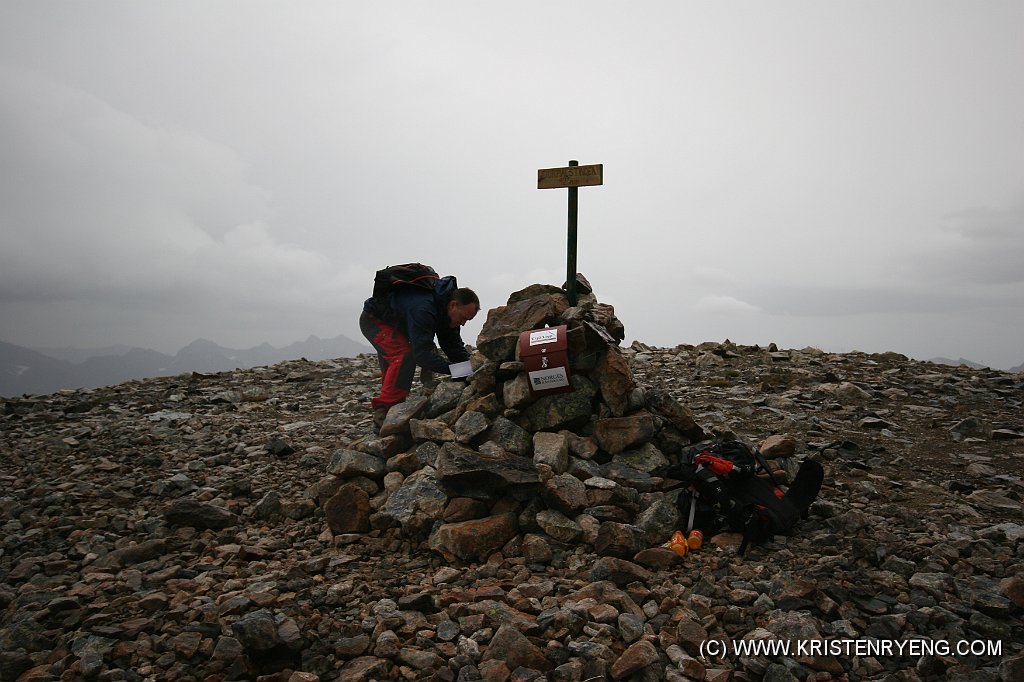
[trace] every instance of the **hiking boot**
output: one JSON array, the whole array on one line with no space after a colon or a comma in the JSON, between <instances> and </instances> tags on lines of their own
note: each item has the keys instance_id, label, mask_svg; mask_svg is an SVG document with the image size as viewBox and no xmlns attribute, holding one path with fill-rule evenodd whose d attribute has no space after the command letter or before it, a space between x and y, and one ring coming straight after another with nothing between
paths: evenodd
<instances>
[{"instance_id":1,"label":"hiking boot","mask_svg":"<svg viewBox=\"0 0 1024 682\"><path fill-rule=\"evenodd\" d=\"M390 407L384 406L373 408L373 423L377 431L379 432L383 425Z\"/></svg>"},{"instance_id":2,"label":"hiking boot","mask_svg":"<svg viewBox=\"0 0 1024 682\"><path fill-rule=\"evenodd\" d=\"M434 378L434 374L432 371L420 368L420 380L422 385L426 388L431 389L436 388L438 382Z\"/></svg>"}]
</instances>

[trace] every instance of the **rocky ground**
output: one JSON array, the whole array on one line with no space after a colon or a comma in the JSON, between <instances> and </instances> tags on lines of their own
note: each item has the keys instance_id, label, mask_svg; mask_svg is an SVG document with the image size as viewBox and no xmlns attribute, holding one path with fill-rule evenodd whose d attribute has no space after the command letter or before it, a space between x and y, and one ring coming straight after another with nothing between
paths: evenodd
<instances>
[{"instance_id":1,"label":"rocky ground","mask_svg":"<svg viewBox=\"0 0 1024 682\"><path fill-rule=\"evenodd\" d=\"M650 522L668 494L657 469L632 481L574 435L569 472L586 483L587 500L629 491L628 502L593 505L560 523L528 514L530 501L501 502L485 512L519 519L510 539L488 555L463 560L455 544L402 527L389 503L420 470L373 436L368 400L377 383L375 357L290 363L252 370L136 381L114 387L0 401L0 610L0 680L492 680L971 680L1024 680L1022 471L1024 467L1024 376L911 361L902 356L734 346L728 342L661 349L635 343L623 352L640 391L666 392L688 408L708 435L736 435L757 442L776 434L793 438L796 452L775 463L785 473L802 457L815 457L826 466L825 487L797 533L737 556L735 536L720 536L682 558L657 547L675 520ZM922 654L829 650L753 656L707 644L759 640L877 642L927 640L940 647ZM354 532L337 532L359 509L329 509L340 480L365 491L371 527ZM625 558L598 540L602 525L629 528L642 517L646 548ZM479 501L445 499L438 524L480 517ZM346 474L361 451L388 465ZM433 441L470 441L432 422ZM944 651L965 641L974 651Z\"/></svg>"}]
</instances>

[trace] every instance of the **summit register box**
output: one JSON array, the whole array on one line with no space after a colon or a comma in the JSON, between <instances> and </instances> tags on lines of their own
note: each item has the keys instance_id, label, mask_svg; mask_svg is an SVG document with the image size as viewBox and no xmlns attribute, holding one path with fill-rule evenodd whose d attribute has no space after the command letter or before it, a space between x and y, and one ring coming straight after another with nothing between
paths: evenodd
<instances>
[{"instance_id":1,"label":"summit register box","mask_svg":"<svg viewBox=\"0 0 1024 682\"><path fill-rule=\"evenodd\" d=\"M574 391L571 381L567 348L567 325L558 326L521 332L519 339L519 360L524 363L532 396L539 396L566 393Z\"/></svg>"}]
</instances>

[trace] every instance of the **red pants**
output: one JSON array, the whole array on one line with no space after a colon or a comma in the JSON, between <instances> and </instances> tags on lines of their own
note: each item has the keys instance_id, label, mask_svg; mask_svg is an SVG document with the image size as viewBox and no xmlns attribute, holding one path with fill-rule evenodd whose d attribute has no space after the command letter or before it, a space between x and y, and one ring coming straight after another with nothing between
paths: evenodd
<instances>
[{"instance_id":1,"label":"red pants","mask_svg":"<svg viewBox=\"0 0 1024 682\"><path fill-rule=\"evenodd\" d=\"M392 326L363 312L360 318L360 327L364 336L372 345L377 352L380 366L382 385L380 395L370 401L373 407L389 407L405 400L411 389L416 367L413 357L411 345L406 336Z\"/></svg>"}]
</instances>

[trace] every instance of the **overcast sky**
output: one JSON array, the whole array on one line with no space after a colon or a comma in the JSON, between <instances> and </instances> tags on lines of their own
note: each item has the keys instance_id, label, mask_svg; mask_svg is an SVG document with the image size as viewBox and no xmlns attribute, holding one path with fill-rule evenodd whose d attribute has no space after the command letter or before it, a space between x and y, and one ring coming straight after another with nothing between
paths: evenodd
<instances>
[{"instance_id":1,"label":"overcast sky","mask_svg":"<svg viewBox=\"0 0 1024 682\"><path fill-rule=\"evenodd\" d=\"M476 289L487 311L530 282L563 284L566 270L566 189L537 190L537 168L603 163L604 186L579 189L579 268L626 325L627 339L660 346L730 339L739 343L968 358L1004 369L1024 361L1024 4L1017 0L809 2L288 2L3 0L0 17L0 339L21 345L86 347L123 343L172 352L200 336L234 348L343 334L362 341L356 320L377 268L397 262L422 261ZM486 315L482 313L463 334L472 344Z\"/></svg>"}]
</instances>

